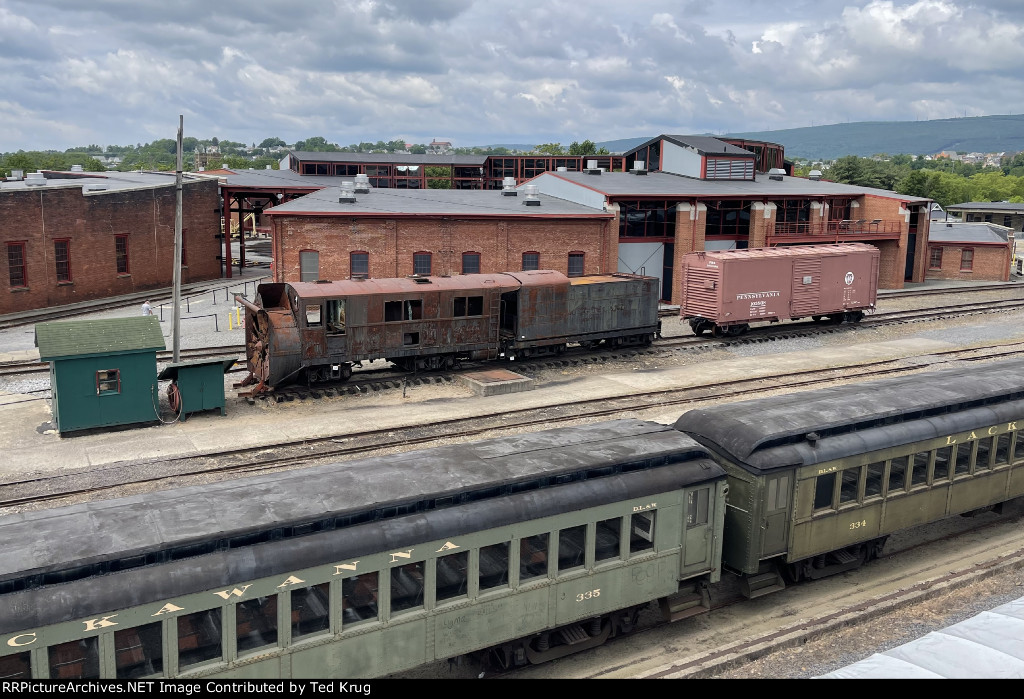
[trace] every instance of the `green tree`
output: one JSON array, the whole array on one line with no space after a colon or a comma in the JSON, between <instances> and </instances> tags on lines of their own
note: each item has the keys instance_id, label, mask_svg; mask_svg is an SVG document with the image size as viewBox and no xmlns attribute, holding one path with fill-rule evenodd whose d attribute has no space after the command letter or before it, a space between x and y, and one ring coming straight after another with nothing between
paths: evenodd
<instances>
[{"instance_id":1,"label":"green tree","mask_svg":"<svg viewBox=\"0 0 1024 699\"><path fill-rule=\"evenodd\" d=\"M440 166L428 166L424 171L426 179L427 187L433 189L451 189L451 168Z\"/></svg>"},{"instance_id":2,"label":"green tree","mask_svg":"<svg viewBox=\"0 0 1024 699\"><path fill-rule=\"evenodd\" d=\"M595 143L588 139L580 143L575 141L570 144L569 149L569 155L577 156L596 155L605 155L610 153L604 148L597 148Z\"/></svg>"},{"instance_id":3,"label":"green tree","mask_svg":"<svg viewBox=\"0 0 1024 699\"><path fill-rule=\"evenodd\" d=\"M287 145L283 140L277 137L271 137L263 140L258 146L265 149L276 147L283 147Z\"/></svg>"},{"instance_id":4,"label":"green tree","mask_svg":"<svg viewBox=\"0 0 1024 699\"><path fill-rule=\"evenodd\" d=\"M426 153L426 146L422 144L414 144L410 149L410 154L417 154L421 155Z\"/></svg>"},{"instance_id":5,"label":"green tree","mask_svg":"<svg viewBox=\"0 0 1024 699\"><path fill-rule=\"evenodd\" d=\"M553 155L556 156L565 154L565 150L560 143L545 143L534 146L534 152L541 154Z\"/></svg>"},{"instance_id":6,"label":"green tree","mask_svg":"<svg viewBox=\"0 0 1024 699\"><path fill-rule=\"evenodd\" d=\"M303 141L297 141L295 145L295 151L326 152L337 152L341 150L336 144L328 143L324 137L316 136L307 139Z\"/></svg>"}]
</instances>

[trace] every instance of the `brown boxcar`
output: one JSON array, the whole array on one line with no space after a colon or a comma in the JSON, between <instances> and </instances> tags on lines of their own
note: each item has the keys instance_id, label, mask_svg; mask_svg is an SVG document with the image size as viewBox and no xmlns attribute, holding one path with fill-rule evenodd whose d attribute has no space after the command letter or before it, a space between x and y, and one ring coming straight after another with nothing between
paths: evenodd
<instances>
[{"instance_id":1,"label":"brown boxcar","mask_svg":"<svg viewBox=\"0 0 1024 699\"><path fill-rule=\"evenodd\" d=\"M775 322L810 317L819 320L826 318L833 322L857 322L876 305L880 252L875 246L859 243L696 252L684 255L682 267L682 298L680 313L698 335L709 329L717 336L742 334L753 321Z\"/></svg>"}]
</instances>

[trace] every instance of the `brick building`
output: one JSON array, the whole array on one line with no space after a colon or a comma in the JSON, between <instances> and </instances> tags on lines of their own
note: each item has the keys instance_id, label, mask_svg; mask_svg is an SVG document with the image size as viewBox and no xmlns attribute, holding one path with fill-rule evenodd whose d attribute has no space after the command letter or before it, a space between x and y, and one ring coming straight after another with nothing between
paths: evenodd
<instances>
[{"instance_id":1,"label":"brick building","mask_svg":"<svg viewBox=\"0 0 1024 699\"><path fill-rule=\"evenodd\" d=\"M72 173L44 172L0 182L0 244L4 249L6 272L0 279L0 314L54 306L170 286L173 279L173 268L176 191L174 173ZM217 278L221 275L219 194L216 179L185 177L183 183L183 283Z\"/></svg>"},{"instance_id":2,"label":"brick building","mask_svg":"<svg viewBox=\"0 0 1024 699\"><path fill-rule=\"evenodd\" d=\"M528 269L554 269L571 276L614 272L617 268L615 216L605 210L523 191L405 190L378 189L354 192L332 186L267 210L262 215L271 222L275 281L339 280L359 276L386 278L421 274L448 275Z\"/></svg>"},{"instance_id":3,"label":"brick building","mask_svg":"<svg viewBox=\"0 0 1024 699\"><path fill-rule=\"evenodd\" d=\"M1014 230L1004 226L981 222L968 223L947 221L933 221L928 242L927 279L977 281L985 280L996 281L1008 281L1013 261Z\"/></svg>"},{"instance_id":4,"label":"brick building","mask_svg":"<svg viewBox=\"0 0 1024 699\"><path fill-rule=\"evenodd\" d=\"M960 220L966 223L974 222L991 223L1006 227L1018 232L1024 232L1024 203L1013 203L1005 202L970 202L948 206L947 211L951 214L960 216Z\"/></svg>"}]
</instances>

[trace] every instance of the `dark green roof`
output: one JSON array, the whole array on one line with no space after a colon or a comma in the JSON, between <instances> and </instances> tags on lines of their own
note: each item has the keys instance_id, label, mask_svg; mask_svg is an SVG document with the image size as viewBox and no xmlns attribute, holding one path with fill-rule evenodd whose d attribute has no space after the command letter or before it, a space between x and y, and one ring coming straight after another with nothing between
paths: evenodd
<instances>
[{"instance_id":1,"label":"dark green roof","mask_svg":"<svg viewBox=\"0 0 1024 699\"><path fill-rule=\"evenodd\" d=\"M166 347L158 318L154 316L135 317L41 323L35 325L35 343L39 350L41 361L49 361L71 357L128 353L152 350L165 350Z\"/></svg>"}]
</instances>

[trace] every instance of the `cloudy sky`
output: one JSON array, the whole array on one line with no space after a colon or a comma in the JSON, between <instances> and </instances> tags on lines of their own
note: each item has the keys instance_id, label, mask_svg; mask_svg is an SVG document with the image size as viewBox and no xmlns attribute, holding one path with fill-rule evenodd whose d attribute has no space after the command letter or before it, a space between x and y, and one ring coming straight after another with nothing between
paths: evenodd
<instances>
[{"instance_id":1,"label":"cloudy sky","mask_svg":"<svg viewBox=\"0 0 1024 699\"><path fill-rule=\"evenodd\" d=\"M866 120L912 120L1024 112L1024 0L275 0L0 0L0 152L146 142L176 136L179 114L184 115L185 135L250 143L277 136L289 143L316 135L341 145L399 138L416 144L448 139L457 146L606 140L671 133L720 133L767 130Z\"/></svg>"}]
</instances>

